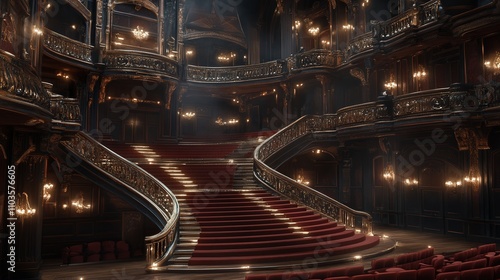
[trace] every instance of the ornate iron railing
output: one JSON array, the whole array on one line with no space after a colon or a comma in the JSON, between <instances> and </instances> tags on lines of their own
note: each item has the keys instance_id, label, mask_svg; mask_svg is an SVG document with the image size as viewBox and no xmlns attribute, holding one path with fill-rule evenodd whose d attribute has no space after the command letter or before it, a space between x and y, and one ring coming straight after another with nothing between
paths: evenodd
<instances>
[{"instance_id":1,"label":"ornate iron railing","mask_svg":"<svg viewBox=\"0 0 500 280\"><path fill-rule=\"evenodd\" d=\"M363 123L372 122L376 121L379 113L379 108L376 102L367 103L346 107L342 108L338 110L337 115L337 126L343 126L354 125L359 123Z\"/></svg>"},{"instance_id":2,"label":"ornate iron railing","mask_svg":"<svg viewBox=\"0 0 500 280\"><path fill-rule=\"evenodd\" d=\"M103 61L107 69L111 69L127 71L138 71L151 73L159 75L166 75L175 78L179 78L179 71L177 62L166 57L153 53L126 50L115 50L111 51L107 51L104 56Z\"/></svg>"},{"instance_id":3,"label":"ornate iron railing","mask_svg":"<svg viewBox=\"0 0 500 280\"><path fill-rule=\"evenodd\" d=\"M374 40L372 32L367 32L350 40L349 45L350 54L351 56L357 54L357 53L361 53L365 51L373 49L373 42Z\"/></svg>"},{"instance_id":4,"label":"ornate iron railing","mask_svg":"<svg viewBox=\"0 0 500 280\"><path fill-rule=\"evenodd\" d=\"M44 89L38 76L33 72L29 70L32 69L28 63L12 56L0 50L0 89L10 94L14 98L31 103L49 111L50 109L50 101L51 97L48 92Z\"/></svg>"},{"instance_id":5,"label":"ornate iron railing","mask_svg":"<svg viewBox=\"0 0 500 280\"><path fill-rule=\"evenodd\" d=\"M60 142L64 147L84 161L119 181L125 186L126 190L136 196L141 196L150 204L149 208L153 211L163 227L159 233L145 238L146 248L147 270L154 271L162 270L162 265L166 262L173 252L176 246L178 235L179 210L179 205L177 200L173 193L162 183L157 179L136 165L120 156L107 148L83 132L79 132L69 140Z\"/></svg>"},{"instance_id":6,"label":"ornate iron railing","mask_svg":"<svg viewBox=\"0 0 500 280\"><path fill-rule=\"evenodd\" d=\"M50 102L50 110L53 115L52 124L52 129L60 129L67 130L69 129L76 130L80 129L81 116L80 112L80 108L78 99L72 98L65 98L60 95L52 95Z\"/></svg>"},{"instance_id":7,"label":"ornate iron railing","mask_svg":"<svg viewBox=\"0 0 500 280\"><path fill-rule=\"evenodd\" d=\"M433 0L428 2L421 5L421 14L420 25L423 25L428 23L433 22L438 20L439 14L440 0Z\"/></svg>"},{"instance_id":8,"label":"ornate iron railing","mask_svg":"<svg viewBox=\"0 0 500 280\"><path fill-rule=\"evenodd\" d=\"M413 26L417 26L419 22L418 23L418 19L419 11L415 8L404 13L394 17L389 20L382 23L381 28L381 35L382 39L387 39L391 37L395 36L409 29Z\"/></svg>"},{"instance_id":9,"label":"ornate iron railing","mask_svg":"<svg viewBox=\"0 0 500 280\"><path fill-rule=\"evenodd\" d=\"M43 36L43 43L44 47L59 55L73 59L85 63L92 63L92 52L93 46L84 43L68 38L49 29L45 28Z\"/></svg>"},{"instance_id":10,"label":"ornate iron railing","mask_svg":"<svg viewBox=\"0 0 500 280\"><path fill-rule=\"evenodd\" d=\"M305 135L321 131L332 130L335 126L335 116L329 115L321 116L305 116L296 121L272 136L256 148L254 155L254 173L257 179L273 190L293 200L308 206L344 224L348 227L357 229L366 234L372 234L372 218L368 213L354 210L339 202L280 173L269 166L264 162L271 156Z\"/></svg>"},{"instance_id":11,"label":"ornate iron railing","mask_svg":"<svg viewBox=\"0 0 500 280\"><path fill-rule=\"evenodd\" d=\"M314 67L332 67L339 66L339 62L338 57L331 52L327 50L316 49L318 50L313 50L302 53L295 54L292 61L288 62L290 70L299 70Z\"/></svg>"},{"instance_id":12,"label":"ornate iron railing","mask_svg":"<svg viewBox=\"0 0 500 280\"><path fill-rule=\"evenodd\" d=\"M191 82L203 82L207 83L226 82L234 82L256 80L260 80L270 78L277 78L283 76L287 71L285 62L277 60L265 63L241 66L225 67L207 67L188 65L187 70L187 80Z\"/></svg>"},{"instance_id":13,"label":"ornate iron railing","mask_svg":"<svg viewBox=\"0 0 500 280\"><path fill-rule=\"evenodd\" d=\"M402 95L395 98L393 102L394 114L395 118L432 112L435 111L441 111L449 109L449 100L450 88L440 88L432 90Z\"/></svg>"}]
</instances>

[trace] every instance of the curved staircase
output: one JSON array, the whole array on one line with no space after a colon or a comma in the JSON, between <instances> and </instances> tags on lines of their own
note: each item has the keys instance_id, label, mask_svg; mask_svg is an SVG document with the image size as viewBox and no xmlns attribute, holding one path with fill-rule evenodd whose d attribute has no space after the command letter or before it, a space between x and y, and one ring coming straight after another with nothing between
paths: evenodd
<instances>
[{"instance_id":1,"label":"curved staircase","mask_svg":"<svg viewBox=\"0 0 500 280\"><path fill-rule=\"evenodd\" d=\"M253 159L249 157L256 144L250 145L244 141L239 147L233 143L227 144L194 144L154 146L107 143L106 145L138 165L157 178L171 189L179 202L180 208L179 242L173 255L162 270L210 270L245 269L263 267L282 267L307 261L322 262L331 262L346 257L351 260L363 250L375 247L380 242L378 237L358 232L334 221L305 206L299 205L259 186L253 177Z\"/></svg>"}]
</instances>

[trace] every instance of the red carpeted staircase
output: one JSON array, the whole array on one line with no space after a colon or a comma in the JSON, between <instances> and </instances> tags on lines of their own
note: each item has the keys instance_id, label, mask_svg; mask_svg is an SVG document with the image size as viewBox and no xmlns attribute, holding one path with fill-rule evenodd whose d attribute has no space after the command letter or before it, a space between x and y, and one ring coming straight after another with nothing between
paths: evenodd
<instances>
[{"instance_id":1,"label":"red carpeted staircase","mask_svg":"<svg viewBox=\"0 0 500 280\"><path fill-rule=\"evenodd\" d=\"M377 246L379 238L358 233L324 217L318 213L280 197L258 186L253 179L253 161L249 156L257 143L244 142L239 146L233 143L228 144L186 145L158 145L154 146L118 144L113 142L107 146L123 156L135 162L164 183L175 193L181 206L180 240L176 251L171 259L169 269L187 270L205 268L251 267L298 263L319 258L323 261L336 258L345 254L356 255L359 251Z\"/></svg>"}]
</instances>

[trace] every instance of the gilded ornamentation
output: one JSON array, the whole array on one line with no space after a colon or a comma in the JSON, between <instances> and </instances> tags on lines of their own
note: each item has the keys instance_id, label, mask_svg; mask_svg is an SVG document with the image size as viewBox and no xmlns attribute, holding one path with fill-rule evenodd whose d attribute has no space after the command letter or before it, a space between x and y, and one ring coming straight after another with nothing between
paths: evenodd
<instances>
[{"instance_id":1,"label":"gilded ornamentation","mask_svg":"<svg viewBox=\"0 0 500 280\"><path fill-rule=\"evenodd\" d=\"M368 85L367 84L366 76L363 70L359 68L353 68L355 69L350 69L350 75L360 80L362 85L364 86Z\"/></svg>"},{"instance_id":2,"label":"gilded ornamentation","mask_svg":"<svg viewBox=\"0 0 500 280\"><path fill-rule=\"evenodd\" d=\"M14 43L15 38L17 38L16 29L15 30L14 18L12 14L8 13L5 16L4 14L2 28L0 36L1 36L1 40L10 43Z\"/></svg>"}]
</instances>

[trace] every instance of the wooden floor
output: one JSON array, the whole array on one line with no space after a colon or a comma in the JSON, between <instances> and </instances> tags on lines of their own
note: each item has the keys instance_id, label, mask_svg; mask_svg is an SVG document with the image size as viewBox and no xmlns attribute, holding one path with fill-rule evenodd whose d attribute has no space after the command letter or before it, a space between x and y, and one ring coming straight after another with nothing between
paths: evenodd
<instances>
[{"instance_id":1,"label":"wooden floor","mask_svg":"<svg viewBox=\"0 0 500 280\"><path fill-rule=\"evenodd\" d=\"M145 272L145 260L135 260L133 261L62 266L54 262L47 261L43 266L41 274L43 280L62 279L73 280L100 279L127 280L157 280L161 279L178 280L195 280L202 279L233 280L244 279L247 272L205 272L201 273L181 272L175 272L157 273L149 274ZM394 256L404 253L417 251L432 245L435 249L435 253L445 253L457 251L477 246L484 243L467 241L462 238L408 230L377 226L374 233L378 235L386 235L398 243L397 248L383 256ZM368 269L370 266L370 259L364 259L343 264L336 264L335 266L362 264ZM286 271L306 270L315 269L310 267L297 266ZM262 273L265 271L261 270L254 273Z\"/></svg>"}]
</instances>

